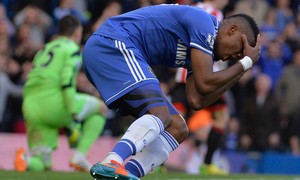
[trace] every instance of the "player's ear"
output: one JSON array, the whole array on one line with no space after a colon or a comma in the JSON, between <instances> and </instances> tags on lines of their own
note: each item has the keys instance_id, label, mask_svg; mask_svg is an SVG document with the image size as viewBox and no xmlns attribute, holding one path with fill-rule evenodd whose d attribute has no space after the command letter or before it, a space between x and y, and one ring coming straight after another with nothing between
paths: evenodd
<instances>
[{"instance_id":1,"label":"player's ear","mask_svg":"<svg viewBox=\"0 0 300 180\"><path fill-rule=\"evenodd\" d=\"M237 31L238 30L237 26L233 24L234 25L229 25L229 27L227 33L230 37L231 36L234 35Z\"/></svg>"},{"instance_id":2,"label":"player's ear","mask_svg":"<svg viewBox=\"0 0 300 180\"><path fill-rule=\"evenodd\" d=\"M78 27L73 33L72 35L74 40L78 43L80 43L82 36L82 27Z\"/></svg>"}]
</instances>

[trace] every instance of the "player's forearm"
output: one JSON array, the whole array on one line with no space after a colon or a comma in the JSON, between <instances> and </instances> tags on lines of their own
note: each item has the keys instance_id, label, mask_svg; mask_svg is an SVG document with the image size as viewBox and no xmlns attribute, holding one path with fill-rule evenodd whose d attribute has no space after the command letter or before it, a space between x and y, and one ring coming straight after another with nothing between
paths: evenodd
<instances>
[{"instance_id":1,"label":"player's forearm","mask_svg":"<svg viewBox=\"0 0 300 180\"><path fill-rule=\"evenodd\" d=\"M211 86L207 89L211 90L204 93L200 93L203 95L209 94L210 91L214 91L214 89L219 89L218 86L221 87L225 86L225 88L229 82L230 85L231 79L235 79L241 77L241 73L242 74L253 66L253 63L257 62L260 56L260 50L261 46L260 39L260 35L257 36L257 39L255 47L251 47L248 43L246 35L242 35L242 37L244 48L243 52L244 56L243 58L229 68L219 72L213 73L211 73L215 75L210 79L214 79L216 82L220 81L215 86ZM208 77L209 79L209 76L205 76Z\"/></svg>"},{"instance_id":2,"label":"player's forearm","mask_svg":"<svg viewBox=\"0 0 300 180\"><path fill-rule=\"evenodd\" d=\"M240 63L237 63L228 68L217 72L213 72L209 78L205 83L202 88L203 91L198 92L203 96L204 96L208 95L212 93L217 89L221 89L228 84L233 80L240 77L244 72L243 68Z\"/></svg>"},{"instance_id":3,"label":"player's forearm","mask_svg":"<svg viewBox=\"0 0 300 180\"><path fill-rule=\"evenodd\" d=\"M202 101L204 102L202 103L204 107L206 107L211 104L217 100L229 89L235 84L236 84L239 79L241 78L242 74L238 76L233 79L222 87L216 90L212 93L203 97Z\"/></svg>"},{"instance_id":4,"label":"player's forearm","mask_svg":"<svg viewBox=\"0 0 300 180\"><path fill-rule=\"evenodd\" d=\"M217 100L229 89L235 84L236 84L238 80L242 77L243 74L240 74L234 78L226 84L220 88L217 89L211 93L207 95L202 96L204 95L199 94L195 87L195 85L191 84L194 82L186 83L190 85L187 86L187 95L188 101L191 106L194 110L198 110L204 108L208 106ZM189 81L193 81L193 77L191 77L187 80Z\"/></svg>"},{"instance_id":5,"label":"player's forearm","mask_svg":"<svg viewBox=\"0 0 300 180\"><path fill-rule=\"evenodd\" d=\"M216 90L224 86L232 80L241 74L245 71L241 63L236 63L228 68L217 72L213 72L213 62L212 57L206 54L201 51L196 49L192 49L191 53L192 69L194 78L195 86L197 90L200 95L205 96L210 94Z\"/></svg>"},{"instance_id":6,"label":"player's forearm","mask_svg":"<svg viewBox=\"0 0 300 180\"><path fill-rule=\"evenodd\" d=\"M261 46L260 39L260 35L258 34L256 43L255 47L251 47L248 43L246 35L242 35L243 44L244 46L243 53L244 57L237 62L239 63L236 63L229 68L219 72L213 73L211 73L215 75L211 78L217 81L218 82L220 83L216 83L217 85L208 87L211 88L206 93L207 95L211 91L214 91L214 89L218 89L218 86L223 88L223 84L227 86L227 82L231 83L231 79L236 79L234 78L238 77L253 66L253 63L257 62L260 56L260 50ZM202 95L205 93L201 93ZM205 76L208 77L209 79L209 76Z\"/></svg>"}]
</instances>

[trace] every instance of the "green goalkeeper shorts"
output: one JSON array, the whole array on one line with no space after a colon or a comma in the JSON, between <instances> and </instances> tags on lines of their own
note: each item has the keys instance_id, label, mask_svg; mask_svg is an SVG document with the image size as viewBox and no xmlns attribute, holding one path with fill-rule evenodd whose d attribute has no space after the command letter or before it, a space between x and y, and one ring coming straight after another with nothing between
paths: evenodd
<instances>
[{"instance_id":1,"label":"green goalkeeper shorts","mask_svg":"<svg viewBox=\"0 0 300 180\"><path fill-rule=\"evenodd\" d=\"M53 96L50 98L45 98L38 96L28 96L24 99L22 107L23 113L25 119L28 143L30 149L38 147L48 147L52 149L56 148L58 144L59 129L64 127L68 127L72 120L73 120L73 116L68 112L66 107L62 98L57 96ZM77 117L84 121L88 116L99 112L100 104L99 99L95 97L85 94L79 94L79 92L76 96L76 113Z\"/></svg>"}]
</instances>

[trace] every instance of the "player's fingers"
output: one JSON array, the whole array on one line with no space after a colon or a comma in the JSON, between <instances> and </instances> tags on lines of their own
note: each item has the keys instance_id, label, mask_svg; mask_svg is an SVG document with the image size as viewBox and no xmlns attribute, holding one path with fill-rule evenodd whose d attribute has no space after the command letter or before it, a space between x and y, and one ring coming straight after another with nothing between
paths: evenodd
<instances>
[{"instance_id":1,"label":"player's fingers","mask_svg":"<svg viewBox=\"0 0 300 180\"><path fill-rule=\"evenodd\" d=\"M256 43L255 47L260 49L261 47L261 39L260 34L258 34Z\"/></svg>"},{"instance_id":2,"label":"player's fingers","mask_svg":"<svg viewBox=\"0 0 300 180\"><path fill-rule=\"evenodd\" d=\"M242 34L242 38L244 46L245 49L248 45L249 46L247 38L245 34Z\"/></svg>"},{"instance_id":3,"label":"player's fingers","mask_svg":"<svg viewBox=\"0 0 300 180\"><path fill-rule=\"evenodd\" d=\"M261 37L259 33L257 36L257 38L256 47L261 45Z\"/></svg>"},{"instance_id":4,"label":"player's fingers","mask_svg":"<svg viewBox=\"0 0 300 180\"><path fill-rule=\"evenodd\" d=\"M257 39L256 45L255 48L258 48L259 54L261 53L261 39L260 34L258 34Z\"/></svg>"}]
</instances>

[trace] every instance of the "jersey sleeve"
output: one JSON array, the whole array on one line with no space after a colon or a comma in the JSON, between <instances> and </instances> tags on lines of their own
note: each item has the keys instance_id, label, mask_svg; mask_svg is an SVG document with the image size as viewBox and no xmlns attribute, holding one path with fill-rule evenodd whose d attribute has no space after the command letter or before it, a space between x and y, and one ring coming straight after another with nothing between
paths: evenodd
<instances>
[{"instance_id":1,"label":"jersey sleeve","mask_svg":"<svg viewBox=\"0 0 300 180\"><path fill-rule=\"evenodd\" d=\"M218 21L216 21L215 17L212 16L203 11L191 11L186 13L183 17L185 20L186 25L190 38L190 46L194 48L198 49L209 55L213 56L213 47L217 31L218 25Z\"/></svg>"},{"instance_id":2,"label":"jersey sleeve","mask_svg":"<svg viewBox=\"0 0 300 180\"><path fill-rule=\"evenodd\" d=\"M64 65L62 69L61 76L61 86L63 94L64 101L70 114L71 114L76 117L76 97L75 99L76 93L76 78L81 65L81 56L80 49L78 48L72 48L72 50L65 49L68 51L68 55L65 57L64 62L65 60Z\"/></svg>"}]
</instances>

